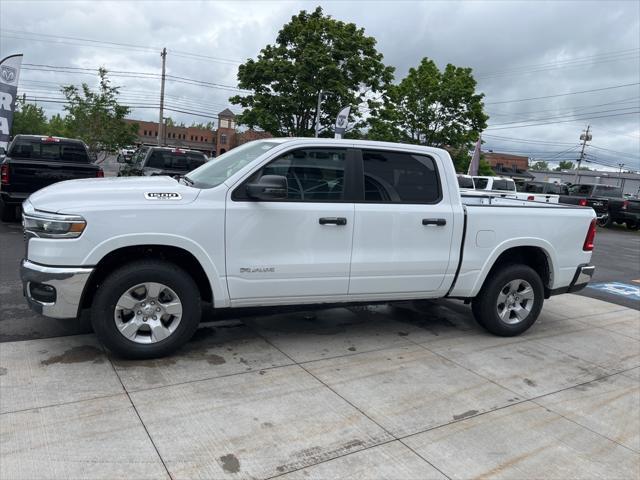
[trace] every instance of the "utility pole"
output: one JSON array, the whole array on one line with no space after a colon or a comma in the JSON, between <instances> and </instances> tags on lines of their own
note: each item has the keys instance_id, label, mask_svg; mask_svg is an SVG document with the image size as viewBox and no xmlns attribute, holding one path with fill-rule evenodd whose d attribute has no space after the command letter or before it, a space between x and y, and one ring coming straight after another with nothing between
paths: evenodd
<instances>
[{"instance_id":1,"label":"utility pole","mask_svg":"<svg viewBox=\"0 0 640 480\"><path fill-rule=\"evenodd\" d=\"M625 164L623 163L619 163L618 165L620 169L619 172L619 186L623 187L622 186L622 170Z\"/></svg>"},{"instance_id":2,"label":"utility pole","mask_svg":"<svg viewBox=\"0 0 640 480\"><path fill-rule=\"evenodd\" d=\"M320 117L321 103L323 96L323 92L321 89L318 94L318 98L316 115L315 130L315 137L318 138L320 125Z\"/></svg>"},{"instance_id":3,"label":"utility pole","mask_svg":"<svg viewBox=\"0 0 640 480\"><path fill-rule=\"evenodd\" d=\"M586 143L592 139L592 135L590 133L590 125L588 125L586 130L579 138L583 141L580 156L578 160L578 164L575 175L573 183L577 183L581 164L584 158L585 153Z\"/></svg>"},{"instance_id":4,"label":"utility pole","mask_svg":"<svg viewBox=\"0 0 640 480\"><path fill-rule=\"evenodd\" d=\"M158 146L162 146L163 141L164 129L163 119L164 101L165 75L166 58L167 52L165 47L161 52L162 64L161 85L160 96L159 119L158 142Z\"/></svg>"}]
</instances>

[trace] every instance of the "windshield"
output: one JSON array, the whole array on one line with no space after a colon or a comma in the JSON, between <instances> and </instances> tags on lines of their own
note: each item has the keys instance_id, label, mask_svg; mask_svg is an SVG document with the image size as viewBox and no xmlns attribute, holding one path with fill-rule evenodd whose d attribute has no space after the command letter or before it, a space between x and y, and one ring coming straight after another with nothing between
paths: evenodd
<instances>
[{"instance_id":1,"label":"windshield","mask_svg":"<svg viewBox=\"0 0 640 480\"><path fill-rule=\"evenodd\" d=\"M81 142L75 141L67 141L54 138L23 138L17 137L12 144L8 156L15 158L45 160L53 162L66 162L89 163L89 159L86 148Z\"/></svg>"},{"instance_id":2,"label":"windshield","mask_svg":"<svg viewBox=\"0 0 640 480\"><path fill-rule=\"evenodd\" d=\"M188 179L194 182L198 187L209 188L219 185L241 169L267 151L279 145L279 142L267 141L253 141L235 148L227 152L196 169L188 174Z\"/></svg>"}]
</instances>

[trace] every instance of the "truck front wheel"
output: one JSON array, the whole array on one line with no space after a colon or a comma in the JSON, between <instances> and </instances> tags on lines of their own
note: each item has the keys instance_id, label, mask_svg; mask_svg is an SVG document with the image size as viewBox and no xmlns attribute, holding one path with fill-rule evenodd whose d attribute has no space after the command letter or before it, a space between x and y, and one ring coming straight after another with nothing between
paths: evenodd
<instances>
[{"instance_id":1,"label":"truck front wheel","mask_svg":"<svg viewBox=\"0 0 640 480\"><path fill-rule=\"evenodd\" d=\"M544 297L544 289L542 281L536 271L525 265L507 265L495 271L485 282L477 297L472 301L472 310L477 322L491 333L501 336L516 336L526 331L536 320L542 308Z\"/></svg>"},{"instance_id":2,"label":"truck front wheel","mask_svg":"<svg viewBox=\"0 0 640 480\"><path fill-rule=\"evenodd\" d=\"M145 260L132 263L113 271L99 287L92 304L91 317L94 330L103 344L115 354L122 357L139 359L160 357L173 352L189 340L197 328L201 314L201 301L198 288L191 276L179 267L169 262Z\"/></svg>"}]
</instances>

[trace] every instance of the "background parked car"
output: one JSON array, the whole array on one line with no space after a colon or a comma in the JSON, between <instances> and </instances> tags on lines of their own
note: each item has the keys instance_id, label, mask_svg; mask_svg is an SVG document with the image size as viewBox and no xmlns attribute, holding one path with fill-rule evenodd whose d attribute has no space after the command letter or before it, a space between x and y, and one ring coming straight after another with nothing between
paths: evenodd
<instances>
[{"instance_id":1,"label":"background parked car","mask_svg":"<svg viewBox=\"0 0 640 480\"><path fill-rule=\"evenodd\" d=\"M126 161L131 160L131 159L136 152L138 150L134 147L132 146L128 146L123 148L118 152L118 160L119 162L122 158Z\"/></svg>"},{"instance_id":2,"label":"background parked car","mask_svg":"<svg viewBox=\"0 0 640 480\"><path fill-rule=\"evenodd\" d=\"M31 193L54 183L65 180L81 178L100 177L104 176L103 170L92 162L85 144L81 140L58 137L31 135L16 135L10 144L6 156L0 161L0 218L4 221L14 220L21 204Z\"/></svg>"},{"instance_id":3,"label":"background parked car","mask_svg":"<svg viewBox=\"0 0 640 480\"><path fill-rule=\"evenodd\" d=\"M518 192L516 188L516 183L510 178L502 177L480 176L474 176L473 179L476 190L483 190L501 193L504 192L507 197L521 200L534 201L548 203L559 203L559 196L555 194L545 193L528 193Z\"/></svg>"},{"instance_id":4,"label":"background parked car","mask_svg":"<svg viewBox=\"0 0 640 480\"><path fill-rule=\"evenodd\" d=\"M602 227L608 227L614 223L625 223L629 229L637 229L640 218L638 213L639 207L637 201L624 199L621 187L601 184L574 184L569 187L569 195L561 195L559 202L569 204L576 204L584 206L590 206L595 210L598 217L598 225Z\"/></svg>"},{"instance_id":5,"label":"background parked car","mask_svg":"<svg viewBox=\"0 0 640 480\"><path fill-rule=\"evenodd\" d=\"M457 178L458 184L460 189L463 190L474 190L475 188L473 177L469 175L459 174L458 173Z\"/></svg>"},{"instance_id":6,"label":"background parked car","mask_svg":"<svg viewBox=\"0 0 640 480\"><path fill-rule=\"evenodd\" d=\"M138 150L130 162L124 162L119 159L119 163L126 163L125 167L120 170L118 176L146 176L161 175L178 176L183 175L205 163L207 160L204 154L199 151L165 147L145 147L147 148Z\"/></svg>"}]
</instances>

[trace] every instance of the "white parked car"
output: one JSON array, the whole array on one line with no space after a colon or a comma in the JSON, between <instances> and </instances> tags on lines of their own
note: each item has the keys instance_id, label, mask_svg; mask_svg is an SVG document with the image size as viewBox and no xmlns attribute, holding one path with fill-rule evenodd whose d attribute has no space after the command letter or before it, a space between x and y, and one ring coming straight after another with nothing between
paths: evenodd
<instances>
[{"instance_id":1,"label":"white parked car","mask_svg":"<svg viewBox=\"0 0 640 480\"><path fill-rule=\"evenodd\" d=\"M50 318L75 318L82 308L90 308L93 326L100 340L117 355L139 358L158 357L174 350L191 338L201 318L201 300L213 303L215 309L287 305L331 304L449 297L471 301L476 320L493 334L508 336L521 334L535 322L546 297L583 288L595 270L590 264L595 231L595 216L592 208L542 204L492 196L461 196L450 156L445 150L412 145L350 140L288 138L259 140L235 148L177 180L164 176L67 181L40 190L25 201L23 218L28 250L21 269L25 295L32 308Z\"/></svg>"},{"instance_id":2,"label":"white parked car","mask_svg":"<svg viewBox=\"0 0 640 480\"><path fill-rule=\"evenodd\" d=\"M473 179L476 191L480 190L505 193L507 197L530 201L534 201L548 203L559 203L559 195L555 194L546 194L529 192L529 193L521 192L517 192L515 183L512 179L505 177L479 176L474 176Z\"/></svg>"}]
</instances>

